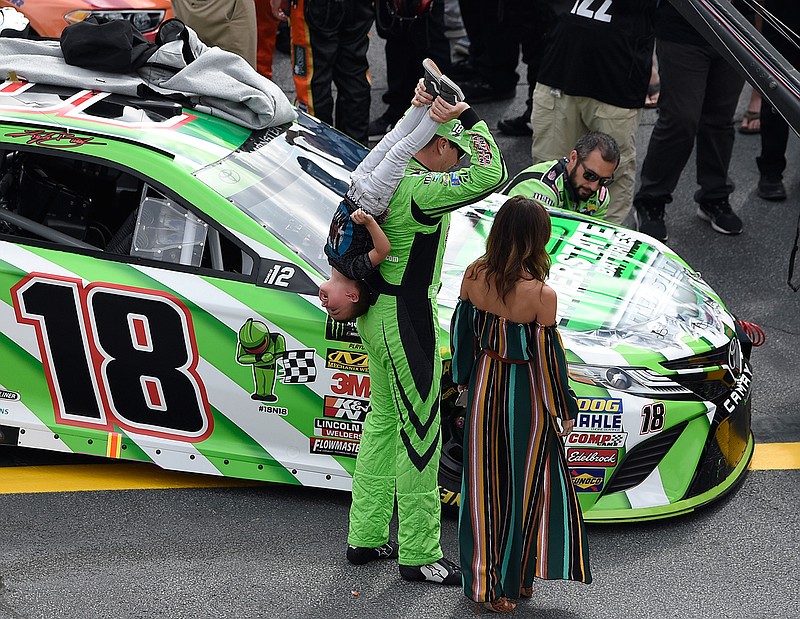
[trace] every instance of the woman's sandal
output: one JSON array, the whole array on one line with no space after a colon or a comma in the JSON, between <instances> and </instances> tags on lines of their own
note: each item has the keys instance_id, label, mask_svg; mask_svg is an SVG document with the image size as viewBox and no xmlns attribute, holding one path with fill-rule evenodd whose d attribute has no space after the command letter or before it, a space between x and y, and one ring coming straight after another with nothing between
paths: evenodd
<instances>
[{"instance_id":1,"label":"woman's sandal","mask_svg":"<svg viewBox=\"0 0 800 619\"><path fill-rule=\"evenodd\" d=\"M533 586L529 587L522 587L520 590L520 596L524 598L531 598L533 595L534 590Z\"/></svg>"},{"instance_id":2,"label":"woman's sandal","mask_svg":"<svg viewBox=\"0 0 800 619\"><path fill-rule=\"evenodd\" d=\"M760 133L760 111L747 110L744 114L740 125L738 131L743 134L756 134Z\"/></svg>"},{"instance_id":3,"label":"woman's sandal","mask_svg":"<svg viewBox=\"0 0 800 619\"><path fill-rule=\"evenodd\" d=\"M476 615L478 614L481 606L482 606L492 612L497 613L509 613L515 610L517 604L505 597L501 597L496 600L476 603Z\"/></svg>"}]
</instances>

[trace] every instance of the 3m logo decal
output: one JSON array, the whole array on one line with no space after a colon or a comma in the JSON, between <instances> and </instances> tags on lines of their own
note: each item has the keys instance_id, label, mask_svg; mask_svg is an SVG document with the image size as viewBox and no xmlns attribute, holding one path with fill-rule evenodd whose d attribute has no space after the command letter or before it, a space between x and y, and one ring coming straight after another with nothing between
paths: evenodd
<instances>
[{"instance_id":1,"label":"3m logo decal","mask_svg":"<svg viewBox=\"0 0 800 619\"><path fill-rule=\"evenodd\" d=\"M356 396L364 398L369 398L370 392L370 380L369 376L361 376L337 372L332 377L335 382L331 385L331 389L335 394L340 395Z\"/></svg>"},{"instance_id":2,"label":"3m logo decal","mask_svg":"<svg viewBox=\"0 0 800 619\"><path fill-rule=\"evenodd\" d=\"M315 435L319 436L351 440L361 440L362 424L357 422L326 418L315 418L314 431Z\"/></svg>"},{"instance_id":3,"label":"3m logo decal","mask_svg":"<svg viewBox=\"0 0 800 619\"><path fill-rule=\"evenodd\" d=\"M356 441L341 440L316 437L310 437L310 453L317 454L333 455L351 457L355 458L358 453L360 443Z\"/></svg>"},{"instance_id":4,"label":"3m logo decal","mask_svg":"<svg viewBox=\"0 0 800 619\"><path fill-rule=\"evenodd\" d=\"M11 289L17 321L34 327L57 423L113 430L115 425L132 432L188 441L202 441L212 432L212 419L204 385L197 371L199 358L190 311L170 294L150 290L102 284L85 285L82 280L32 273Z\"/></svg>"},{"instance_id":5,"label":"3m logo decal","mask_svg":"<svg viewBox=\"0 0 800 619\"><path fill-rule=\"evenodd\" d=\"M577 492L599 492L603 486L605 478L605 469L570 469L570 473L574 487Z\"/></svg>"},{"instance_id":6,"label":"3m logo decal","mask_svg":"<svg viewBox=\"0 0 800 619\"><path fill-rule=\"evenodd\" d=\"M332 418L344 418L353 421L364 421L371 408L369 401L365 400L350 398L345 398L326 395L324 399L324 416Z\"/></svg>"},{"instance_id":7,"label":"3m logo decal","mask_svg":"<svg viewBox=\"0 0 800 619\"><path fill-rule=\"evenodd\" d=\"M365 352L353 351L347 351L327 349L326 368L366 373L368 372L368 357Z\"/></svg>"},{"instance_id":8,"label":"3m logo decal","mask_svg":"<svg viewBox=\"0 0 800 619\"><path fill-rule=\"evenodd\" d=\"M618 450L614 449L599 449L577 448L570 448L566 453L568 466L583 465L589 465L607 467L611 467L616 466L618 459Z\"/></svg>"},{"instance_id":9,"label":"3m logo decal","mask_svg":"<svg viewBox=\"0 0 800 619\"><path fill-rule=\"evenodd\" d=\"M569 434L565 439L566 446L582 446L611 447L623 447L628 433L583 432L577 431Z\"/></svg>"}]
</instances>

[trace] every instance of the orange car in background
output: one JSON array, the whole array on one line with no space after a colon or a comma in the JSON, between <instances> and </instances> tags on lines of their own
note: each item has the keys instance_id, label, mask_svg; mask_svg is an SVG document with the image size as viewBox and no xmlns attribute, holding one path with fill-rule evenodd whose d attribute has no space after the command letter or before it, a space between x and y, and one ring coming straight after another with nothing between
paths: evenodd
<instances>
[{"instance_id":1,"label":"orange car in background","mask_svg":"<svg viewBox=\"0 0 800 619\"><path fill-rule=\"evenodd\" d=\"M152 42L161 23L165 20L173 17L170 0L0 0L0 7L12 7L24 14L36 36L49 38L59 38L63 29L70 24L82 21L92 15L100 20L127 19Z\"/></svg>"}]
</instances>

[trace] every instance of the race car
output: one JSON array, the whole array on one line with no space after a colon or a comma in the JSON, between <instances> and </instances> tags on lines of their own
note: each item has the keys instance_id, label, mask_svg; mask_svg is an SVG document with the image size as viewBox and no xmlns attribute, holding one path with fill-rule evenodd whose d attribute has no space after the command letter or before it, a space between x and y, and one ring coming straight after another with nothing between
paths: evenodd
<instances>
[{"instance_id":1,"label":"race car","mask_svg":"<svg viewBox=\"0 0 800 619\"><path fill-rule=\"evenodd\" d=\"M331 272L323 251L331 216L348 187L350 174L367 151L359 144L302 111L295 121L255 131L160 98L145 100L89 90L10 81L0 84L0 435L2 444L150 462L167 469L349 491L364 420L370 414L368 360L354 323L332 322L318 300L318 286ZM750 339L708 284L667 246L627 228L553 209L550 283L559 295L559 327L568 352L570 382L581 410L565 446L571 476L587 521L651 520L690 511L723 495L743 476L752 453ZM445 258L440 303L440 345L443 352L441 498L448 507L459 503L464 416L449 374L449 324L464 268L481 253L494 215L506 196L495 194L454 214Z\"/></svg>"},{"instance_id":2,"label":"race car","mask_svg":"<svg viewBox=\"0 0 800 619\"><path fill-rule=\"evenodd\" d=\"M0 0L0 8L7 7L13 8L20 12L29 20L32 31L30 35L51 38L59 38L64 27L94 17L99 21L122 19L128 20L147 38L152 41L161 23L173 17L170 0Z\"/></svg>"}]
</instances>

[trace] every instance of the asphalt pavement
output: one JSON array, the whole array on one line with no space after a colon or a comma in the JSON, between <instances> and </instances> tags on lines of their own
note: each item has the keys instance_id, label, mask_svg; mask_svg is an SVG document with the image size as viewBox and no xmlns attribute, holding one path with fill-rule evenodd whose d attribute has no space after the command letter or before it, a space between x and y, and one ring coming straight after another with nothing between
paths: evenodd
<instances>
[{"instance_id":1,"label":"asphalt pavement","mask_svg":"<svg viewBox=\"0 0 800 619\"><path fill-rule=\"evenodd\" d=\"M0 619L191 618L430 618L475 616L460 589L402 582L393 561L353 567L343 558L350 495L317 489L263 485L255 487L0 495ZM542 619L612 618L758 618L795 619L800 613L797 528L800 473L796 470L750 471L737 491L721 501L693 514L657 523L588 527L594 583L590 586L554 581L539 583L533 600L521 605L514 616ZM702 273L737 317L760 324L766 332L767 343L754 351L753 428L757 442L800 442L800 389L797 366L800 297L786 286L788 262L800 210L799 140L791 136L786 181L791 198L783 203L767 203L755 195L758 136L737 135L730 175L738 185L731 202L744 221L744 233L731 238L717 233L695 215L694 159L689 161L667 216L671 248ZM490 125L521 112L528 85L521 80L514 100L474 106ZM530 139L496 135L512 174L530 165ZM370 52L373 83L373 118L384 110L380 97L386 84L382 42L374 35ZM447 556L457 557L457 529L453 518L443 518L442 543ZM636 139L641 162L657 112L646 110ZM288 57L276 55L275 80L292 96ZM747 92L743 94L737 120L744 110Z\"/></svg>"}]
</instances>

